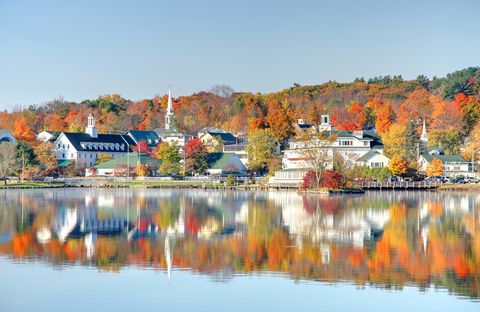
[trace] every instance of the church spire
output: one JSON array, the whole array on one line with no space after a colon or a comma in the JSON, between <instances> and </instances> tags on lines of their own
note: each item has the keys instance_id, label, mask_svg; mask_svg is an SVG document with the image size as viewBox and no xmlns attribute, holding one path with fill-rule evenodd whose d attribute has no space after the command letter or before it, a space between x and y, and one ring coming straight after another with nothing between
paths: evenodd
<instances>
[{"instance_id":1,"label":"church spire","mask_svg":"<svg viewBox=\"0 0 480 312\"><path fill-rule=\"evenodd\" d=\"M173 119L174 113L172 101L171 92L170 88L169 87L168 98L168 103L165 118L165 129L167 130L171 130L171 123Z\"/></svg>"},{"instance_id":2,"label":"church spire","mask_svg":"<svg viewBox=\"0 0 480 312\"><path fill-rule=\"evenodd\" d=\"M423 122L422 133L420 139L422 142L426 144L428 140L427 130L426 127L425 118L423 118Z\"/></svg>"}]
</instances>

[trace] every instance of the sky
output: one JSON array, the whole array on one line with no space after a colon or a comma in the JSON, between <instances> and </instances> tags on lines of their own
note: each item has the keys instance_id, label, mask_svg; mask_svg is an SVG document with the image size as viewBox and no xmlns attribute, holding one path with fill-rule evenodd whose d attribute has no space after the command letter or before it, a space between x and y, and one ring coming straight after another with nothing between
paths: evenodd
<instances>
[{"instance_id":1,"label":"sky","mask_svg":"<svg viewBox=\"0 0 480 312\"><path fill-rule=\"evenodd\" d=\"M112 0L79 1L49 0L38 1L0 0L0 110L41 103L61 97L66 100L79 101L96 98L100 95L118 93L127 98L137 100L165 94L171 85L173 96L186 95L205 90L216 84L228 84L237 91L270 92L290 87L295 83L304 85L317 84L332 80L348 82L358 77L370 78L381 75L400 75L409 80L422 74L441 77L450 72L467 67L480 65L480 0L435 1L371 1L245 0L239 1L217 0L184 0L134 1Z\"/></svg>"}]
</instances>

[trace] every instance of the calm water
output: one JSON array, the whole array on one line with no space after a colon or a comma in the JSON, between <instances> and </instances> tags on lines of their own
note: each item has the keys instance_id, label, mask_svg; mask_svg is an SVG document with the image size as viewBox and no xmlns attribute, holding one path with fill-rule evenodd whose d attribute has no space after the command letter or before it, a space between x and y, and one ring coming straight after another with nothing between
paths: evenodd
<instances>
[{"instance_id":1,"label":"calm water","mask_svg":"<svg viewBox=\"0 0 480 312\"><path fill-rule=\"evenodd\" d=\"M181 311L258 311L272 309L276 311L309 310L343 311L386 308L390 311L480 311L480 195L413 192L368 193L364 195L341 197L306 196L291 192L226 192L159 190L71 190L1 191L0 197L0 311L136 311L142 309Z\"/></svg>"}]
</instances>

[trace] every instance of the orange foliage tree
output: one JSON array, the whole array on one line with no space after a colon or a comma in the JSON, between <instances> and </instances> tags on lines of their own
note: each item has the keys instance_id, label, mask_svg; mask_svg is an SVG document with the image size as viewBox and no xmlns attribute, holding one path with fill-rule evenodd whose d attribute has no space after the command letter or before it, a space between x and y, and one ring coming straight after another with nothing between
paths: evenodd
<instances>
[{"instance_id":1,"label":"orange foliage tree","mask_svg":"<svg viewBox=\"0 0 480 312\"><path fill-rule=\"evenodd\" d=\"M35 133L34 133L32 128L31 127L28 123L25 117L22 116L15 121L15 128L13 134L18 140L24 140L22 141L32 142L35 138Z\"/></svg>"},{"instance_id":2,"label":"orange foliage tree","mask_svg":"<svg viewBox=\"0 0 480 312\"><path fill-rule=\"evenodd\" d=\"M443 164L441 160L439 158L435 157L427 166L426 171L427 176L441 176L443 173Z\"/></svg>"}]
</instances>

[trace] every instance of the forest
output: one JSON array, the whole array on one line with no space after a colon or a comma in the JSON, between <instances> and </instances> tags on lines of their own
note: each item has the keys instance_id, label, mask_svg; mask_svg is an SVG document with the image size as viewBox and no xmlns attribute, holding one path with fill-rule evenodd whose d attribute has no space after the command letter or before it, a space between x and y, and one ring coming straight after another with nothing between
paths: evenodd
<instances>
[{"instance_id":1,"label":"forest","mask_svg":"<svg viewBox=\"0 0 480 312\"><path fill-rule=\"evenodd\" d=\"M201 128L209 126L219 127L244 136L254 129L269 128L281 143L295 135L292 124L300 117L308 123L318 123L320 114L329 114L333 125L340 130L356 130L375 127L384 142L387 155L398 155L409 160L408 146L414 144L411 133L419 133L424 118L429 131L429 145L445 147L446 154L465 152L469 156L469 147L463 148L467 137L473 148L480 143L480 126L476 123L480 115L480 67L471 67L450 73L443 77L430 79L422 74L413 80L406 80L399 76L382 76L369 79L358 78L348 84L332 81L317 85L305 86L297 84L280 91L266 94L243 92L236 92L228 86L218 85L209 90L186 96L180 96L174 99L175 118L178 129L183 132L193 134ZM118 133L133 129L147 130L164 127L164 114L167 103L167 95L158 95L153 98L134 101L123 98L120 94L100 95L97 99L88 99L79 103L57 99L38 105L32 105L26 108L0 112L0 128L10 130L18 140L34 143L35 134L44 130L82 132L89 112L95 115L100 133Z\"/></svg>"}]
</instances>

